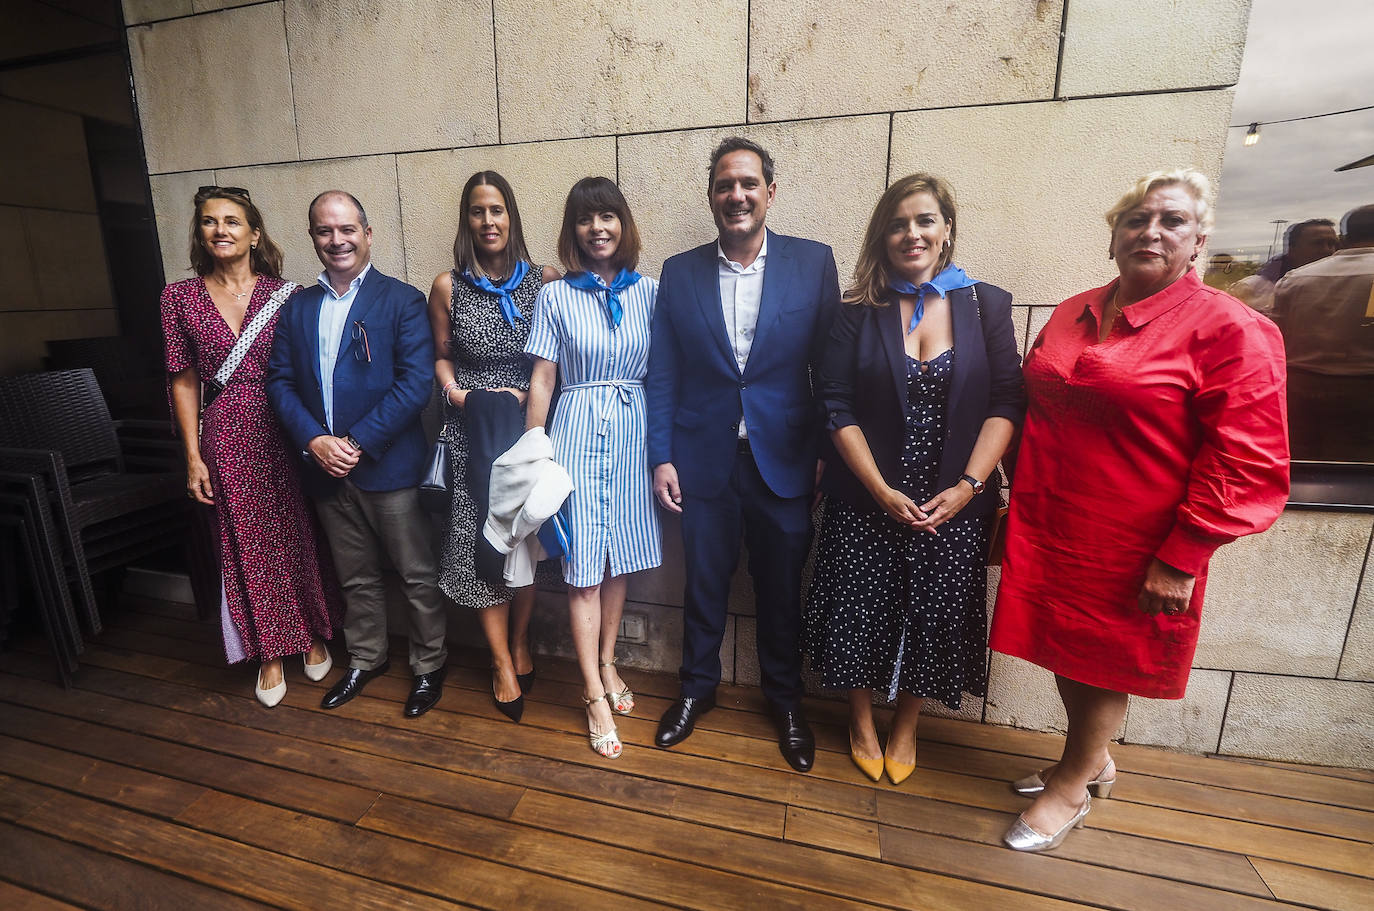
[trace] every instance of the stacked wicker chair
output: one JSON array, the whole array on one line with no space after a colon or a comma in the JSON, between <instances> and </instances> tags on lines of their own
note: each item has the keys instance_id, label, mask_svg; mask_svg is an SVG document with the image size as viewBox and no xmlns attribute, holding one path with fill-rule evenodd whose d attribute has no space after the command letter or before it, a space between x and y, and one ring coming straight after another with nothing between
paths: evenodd
<instances>
[{"instance_id":1,"label":"stacked wicker chair","mask_svg":"<svg viewBox=\"0 0 1374 911\"><path fill-rule=\"evenodd\" d=\"M73 670L82 644L72 608L74 604L88 634L99 634L102 625L92 577L158 551L186 544L190 510L176 448L167 422L113 422L92 370L82 369L28 374L0 379L0 473L0 488L10 499L0 499L0 508L18 531L9 539L28 555L29 575L44 610L45 628L51 627L50 642L65 642L70 659L54 644L59 664Z\"/></svg>"}]
</instances>

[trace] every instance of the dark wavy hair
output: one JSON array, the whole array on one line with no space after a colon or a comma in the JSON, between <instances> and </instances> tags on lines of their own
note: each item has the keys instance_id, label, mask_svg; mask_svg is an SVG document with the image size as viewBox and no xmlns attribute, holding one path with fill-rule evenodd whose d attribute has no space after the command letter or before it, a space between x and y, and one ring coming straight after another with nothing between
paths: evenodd
<instances>
[{"instance_id":1,"label":"dark wavy hair","mask_svg":"<svg viewBox=\"0 0 1374 911\"><path fill-rule=\"evenodd\" d=\"M881 307L889 304L889 283L893 274L886 253L886 231L900 205L908 197L919 192L928 192L935 198L941 214L949 225L948 244L938 257L936 275L953 261L957 233L956 206L952 189L946 181L927 173L916 173L897 180L887 188L876 205L864 234L852 285L841 297L845 303Z\"/></svg>"},{"instance_id":2,"label":"dark wavy hair","mask_svg":"<svg viewBox=\"0 0 1374 911\"><path fill-rule=\"evenodd\" d=\"M194 196L194 209L190 229L190 266L196 274L202 277L214 272L215 260L203 245L200 230L200 220L204 204L213 199L221 199L234 203L244 210L246 221L250 228L259 232L259 238L255 247L250 254L250 266L254 272L274 278L280 278L283 270L284 256L281 250L271 239L265 227L261 213L253 203L247 191L241 188L203 187Z\"/></svg>"},{"instance_id":3,"label":"dark wavy hair","mask_svg":"<svg viewBox=\"0 0 1374 911\"><path fill-rule=\"evenodd\" d=\"M568 193L557 243L557 255L568 272L587 271L576 236L577 221L584 215L607 211L615 212L621 223L621 235L612 264L617 270L622 268L632 270L638 265L642 241L625 197L615 182L605 177L586 177L575 183Z\"/></svg>"},{"instance_id":4,"label":"dark wavy hair","mask_svg":"<svg viewBox=\"0 0 1374 911\"><path fill-rule=\"evenodd\" d=\"M504 177L495 171L485 170L474 173L465 183L460 199L460 215L453 247L454 263L458 272L469 271L474 275L490 278L500 278L511 275L517 263L530 260L523 234L523 229L516 199L510 184ZM468 218L468 209L471 203L471 196L475 188L484 185L495 187L501 194L509 217L509 228L507 244L504 250L500 274L488 276L479 263Z\"/></svg>"}]
</instances>

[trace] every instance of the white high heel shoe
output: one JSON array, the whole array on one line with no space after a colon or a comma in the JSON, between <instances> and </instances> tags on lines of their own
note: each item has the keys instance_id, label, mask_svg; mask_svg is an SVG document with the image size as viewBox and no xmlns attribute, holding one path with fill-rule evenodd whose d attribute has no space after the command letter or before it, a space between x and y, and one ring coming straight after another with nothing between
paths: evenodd
<instances>
[{"instance_id":1,"label":"white high heel shoe","mask_svg":"<svg viewBox=\"0 0 1374 911\"><path fill-rule=\"evenodd\" d=\"M262 671L260 667L255 684L255 696L264 706L271 708L280 703L286 694L287 687L284 676L278 684L269 688L262 687Z\"/></svg>"},{"instance_id":2,"label":"white high heel shoe","mask_svg":"<svg viewBox=\"0 0 1374 911\"><path fill-rule=\"evenodd\" d=\"M311 664L308 660L308 651L302 655L305 673L308 678L313 681L321 681L328 675L332 668L332 656L326 647L324 661L317 664Z\"/></svg>"}]
</instances>

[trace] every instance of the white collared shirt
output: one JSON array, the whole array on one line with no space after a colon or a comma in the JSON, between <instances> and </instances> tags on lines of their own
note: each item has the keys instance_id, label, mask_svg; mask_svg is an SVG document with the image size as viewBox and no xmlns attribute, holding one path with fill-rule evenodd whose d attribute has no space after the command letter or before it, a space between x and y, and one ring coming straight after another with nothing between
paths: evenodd
<instances>
[{"instance_id":1,"label":"white collared shirt","mask_svg":"<svg viewBox=\"0 0 1374 911\"><path fill-rule=\"evenodd\" d=\"M729 259L718 241L717 250L719 290L727 334L739 371L743 373L751 351L759 314L767 252L767 234L754 261L747 268ZM747 438L747 430L741 417L738 434L741 439Z\"/></svg>"},{"instance_id":2,"label":"white collared shirt","mask_svg":"<svg viewBox=\"0 0 1374 911\"><path fill-rule=\"evenodd\" d=\"M334 430L333 417L333 375L346 328L347 317L361 285L372 267L369 262L351 282L344 294L337 294L328 280L327 272L320 272L317 282L325 291L321 304L318 328L318 341L322 395L326 421L332 434Z\"/></svg>"}]
</instances>

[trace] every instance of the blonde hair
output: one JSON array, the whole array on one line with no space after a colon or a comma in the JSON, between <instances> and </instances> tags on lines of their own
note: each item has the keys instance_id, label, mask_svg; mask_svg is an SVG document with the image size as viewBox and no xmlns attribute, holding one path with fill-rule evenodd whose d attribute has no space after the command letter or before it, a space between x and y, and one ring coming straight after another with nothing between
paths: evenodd
<instances>
[{"instance_id":1,"label":"blonde hair","mask_svg":"<svg viewBox=\"0 0 1374 911\"><path fill-rule=\"evenodd\" d=\"M1151 191L1161 186L1178 185L1185 187L1194 198L1200 234L1209 235L1214 225L1214 214L1213 210L1214 192L1211 182L1206 175L1193 168L1175 168L1177 169L1155 171L1138 178L1134 184L1107 212L1105 218L1113 234L1117 223L1122 215L1140 205Z\"/></svg>"},{"instance_id":2,"label":"blonde hair","mask_svg":"<svg viewBox=\"0 0 1374 911\"><path fill-rule=\"evenodd\" d=\"M866 228L854 274L853 284L843 293L843 303L876 307L889 305L889 284L892 274L886 251L886 234L888 226L903 201L915 193L929 192L936 201L943 217L949 226L948 244L941 252L935 269L936 275L953 261L957 233L956 206L952 189L946 181L927 173L916 173L899 179L888 187L877 203Z\"/></svg>"}]
</instances>

